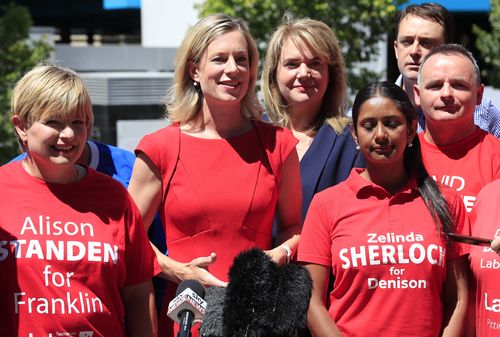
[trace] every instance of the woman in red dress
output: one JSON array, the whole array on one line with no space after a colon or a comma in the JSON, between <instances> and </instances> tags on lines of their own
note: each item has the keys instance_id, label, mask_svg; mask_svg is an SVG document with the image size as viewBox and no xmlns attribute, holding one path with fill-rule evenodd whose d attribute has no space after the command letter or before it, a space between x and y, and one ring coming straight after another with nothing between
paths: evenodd
<instances>
[{"instance_id":1,"label":"woman in red dress","mask_svg":"<svg viewBox=\"0 0 500 337\"><path fill-rule=\"evenodd\" d=\"M150 224L157 210L161 213L167 239L168 257L157 250L158 274L175 283L188 279L195 279L205 286L224 286L227 281L227 273L234 257L243 250L253 247L264 249L276 263L283 264L296 252L301 224L301 191L298 156L295 147L297 141L290 131L260 122L261 109L254 92L258 65L258 53L255 43L243 21L226 15L218 14L203 19L190 29L177 53L174 84L168 98L167 109L172 125L144 137L136 149L137 158L130 183L129 191L139 207L145 224ZM276 246L273 242L273 221L276 215L277 222ZM160 332L166 324L160 322Z\"/></svg>"}]
</instances>

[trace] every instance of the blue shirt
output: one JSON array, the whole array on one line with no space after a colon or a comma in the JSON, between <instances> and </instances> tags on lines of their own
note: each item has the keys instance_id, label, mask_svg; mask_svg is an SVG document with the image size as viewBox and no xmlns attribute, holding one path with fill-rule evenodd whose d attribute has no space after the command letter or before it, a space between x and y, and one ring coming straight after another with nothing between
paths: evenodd
<instances>
[{"instance_id":1,"label":"blue shirt","mask_svg":"<svg viewBox=\"0 0 500 337\"><path fill-rule=\"evenodd\" d=\"M123 184L127 189L129 184L135 160L135 156L132 152L106 144L100 143L93 141L87 141L90 151L90 162L88 166L93 169L109 176ZM12 162L26 158L27 153L23 153L10 161Z\"/></svg>"}]
</instances>

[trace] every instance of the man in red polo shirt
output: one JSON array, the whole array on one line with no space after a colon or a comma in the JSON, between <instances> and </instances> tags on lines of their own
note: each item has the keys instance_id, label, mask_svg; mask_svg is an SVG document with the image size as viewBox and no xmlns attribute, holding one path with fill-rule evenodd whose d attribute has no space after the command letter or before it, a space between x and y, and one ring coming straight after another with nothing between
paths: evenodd
<instances>
[{"instance_id":1,"label":"man in red polo shirt","mask_svg":"<svg viewBox=\"0 0 500 337\"><path fill-rule=\"evenodd\" d=\"M458 191L464 202L467 212L471 211L477 196L482 187L496 179L500 179L500 141L474 124L474 111L476 106L481 101L484 87L481 83L479 69L476 62L471 53L461 46L453 44L445 44L432 49L420 65L417 83L414 87L415 102L422 110L425 116L426 127L425 131L419 134L424 162L429 173L439 182L452 187Z\"/></svg>"}]
</instances>

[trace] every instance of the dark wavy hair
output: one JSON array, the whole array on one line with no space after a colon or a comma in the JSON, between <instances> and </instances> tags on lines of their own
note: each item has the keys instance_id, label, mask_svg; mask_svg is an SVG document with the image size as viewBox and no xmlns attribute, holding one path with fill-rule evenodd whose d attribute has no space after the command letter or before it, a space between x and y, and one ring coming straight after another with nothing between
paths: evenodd
<instances>
[{"instance_id":1,"label":"dark wavy hair","mask_svg":"<svg viewBox=\"0 0 500 337\"><path fill-rule=\"evenodd\" d=\"M416 178L418 189L438 229L445 233L453 232L454 224L448 203L441 193L437 184L434 179L430 177L424 165L421 153L421 148L419 139L417 136L412 139L412 146L405 149L404 156L404 166L407 174ZM371 83L360 89L355 99L352 110L352 116L354 127L354 132L358 133L356 128L359 115L359 110L362 104L371 98L376 97L382 97L387 98L394 102L398 109L406 118L408 125L417 119L417 113L407 95L402 88L391 82L385 81Z\"/></svg>"},{"instance_id":2,"label":"dark wavy hair","mask_svg":"<svg viewBox=\"0 0 500 337\"><path fill-rule=\"evenodd\" d=\"M395 36L397 40L399 30L399 26L402 20L409 15L416 16L426 20L435 22L442 26L444 30L444 43L450 43L453 41L455 30L455 24L453 16L444 6L436 3L423 3L421 4L413 4L409 5L399 12L396 18L396 25Z\"/></svg>"}]
</instances>

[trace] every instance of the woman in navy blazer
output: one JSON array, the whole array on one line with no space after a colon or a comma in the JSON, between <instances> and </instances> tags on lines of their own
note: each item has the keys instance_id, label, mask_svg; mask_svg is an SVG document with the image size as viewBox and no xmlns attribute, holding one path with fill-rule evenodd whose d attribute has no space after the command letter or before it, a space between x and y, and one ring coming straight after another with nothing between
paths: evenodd
<instances>
[{"instance_id":1,"label":"woman in navy blazer","mask_svg":"<svg viewBox=\"0 0 500 337\"><path fill-rule=\"evenodd\" d=\"M332 186L346 179L353 167L364 167L364 161L351 135L349 125L350 119L342 113L346 94L346 78L343 59L337 38L330 28L322 22L310 19L301 19L283 23L274 33L270 40L265 58L262 77L262 89L264 102L271 121L291 129L294 135L298 139L297 150L300 160L303 199L302 214L304 218L312 198L315 193Z\"/></svg>"}]
</instances>

